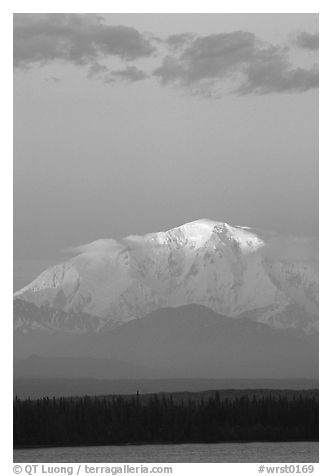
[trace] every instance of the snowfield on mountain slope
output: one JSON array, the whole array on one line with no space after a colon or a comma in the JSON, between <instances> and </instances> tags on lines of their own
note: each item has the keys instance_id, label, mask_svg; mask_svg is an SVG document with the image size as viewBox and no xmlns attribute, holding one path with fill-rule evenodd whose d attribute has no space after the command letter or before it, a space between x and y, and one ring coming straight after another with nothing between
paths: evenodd
<instances>
[{"instance_id":1,"label":"snowfield on mountain slope","mask_svg":"<svg viewBox=\"0 0 332 476\"><path fill-rule=\"evenodd\" d=\"M273 233L260 232L247 227L231 226L225 223L205 219L195 221L164 232L152 233L142 236L129 236L121 240L103 239L72 249L76 255L64 263L49 268L27 286L13 296L40 306L47 306L67 312L95 316L110 320L115 324L144 316L159 308L180 306L188 304L201 304L224 316L233 317L247 317L277 327L295 327L310 331L317 327L318 317L318 263L314 240L310 239L279 236Z\"/></svg>"}]
</instances>

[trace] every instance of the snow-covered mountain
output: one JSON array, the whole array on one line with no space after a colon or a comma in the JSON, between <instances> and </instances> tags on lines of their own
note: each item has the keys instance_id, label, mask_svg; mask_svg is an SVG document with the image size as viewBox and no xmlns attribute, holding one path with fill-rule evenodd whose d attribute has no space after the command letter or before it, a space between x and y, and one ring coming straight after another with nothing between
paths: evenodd
<instances>
[{"instance_id":1,"label":"snow-covered mountain","mask_svg":"<svg viewBox=\"0 0 332 476\"><path fill-rule=\"evenodd\" d=\"M220 314L231 318L244 317L280 328L296 327L310 332L318 327L318 262L314 241L310 239L286 237L238 226L231 226L225 223L201 219L164 232L151 233L144 236L129 236L121 240L103 239L71 250L77 254L65 262L49 268L27 286L15 293L14 298L31 303L40 308L62 311L62 323L67 314L73 322L73 316L100 318L102 329L107 322L107 328L145 315L160 308L197 304L205 306ZM19 328L23 323L17 320L16 324Z\"/></svg>"}]
</instances>

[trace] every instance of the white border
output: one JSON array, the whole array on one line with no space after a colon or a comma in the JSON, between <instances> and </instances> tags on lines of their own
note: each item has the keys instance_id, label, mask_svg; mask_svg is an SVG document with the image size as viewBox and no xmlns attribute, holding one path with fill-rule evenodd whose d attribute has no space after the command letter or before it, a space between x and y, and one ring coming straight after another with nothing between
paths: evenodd
<instances>
[{"instance_id":1,"label":"white border","mask_svg":"<svg viewBox=\"0 0 332 476\"><path fill-rule=\"evenodd\" d=\"M330 225L332 221L330 193L332 176L331 171L331 128L328 118L331 113L330 89L332 84L331 69L331 51L330 47L331 11L327 1L249 1L225 2L205 0L201 2L190 2L182 0L162 2L144 1L126 1L118 2L95 0L94 2L66 0L57 1L23 1L1 2L1 57L2 61L1 90L2 147L1 178L0 190L1 196L1 245L2 257L0 278L2 320L1 331L1 378L2 386L0 406L2 411L1 426L1 474L12 474L12 313L12 195L12 159L13 153L12 122L13 118L12 105L12 12L49 12L160 13L208 13L212 12L229 13L320 13L320 190L320 380L320 463L316 466L314 474L329 474L328 467L331 451L331 402L332 392L330 364L331 356L328 352L332 344L332 334L329 297L331 293L329 278L332 268L331 251L332 230ZM257 465L246 464L236 465L201 465L199 467L199 473L221 474L257 474ZM197 465L181 465L181 472L177 464L174 474L187 473L189 467L191 474L198 474Z\"/></svg>"}]
</instances>

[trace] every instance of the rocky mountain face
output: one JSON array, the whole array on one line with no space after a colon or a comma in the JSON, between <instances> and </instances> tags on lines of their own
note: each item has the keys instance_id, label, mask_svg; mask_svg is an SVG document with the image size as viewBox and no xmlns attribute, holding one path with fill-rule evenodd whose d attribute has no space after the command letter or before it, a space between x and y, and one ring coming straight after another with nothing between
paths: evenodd
<instances>
[{"instance_id":1,"label":"rocky mountain face","mask_svg":"<svg viewBox=\"0 0 332 476\"><path fill-rule=\"evenodd\" d=\"M89 331L97 332L110 329L132 320L143 317L156 310L194 304L204 306L221 315L234 319L247 319L263 323L275 328L298 328L310 333L316 331L318 324L318 263L314 240L280 236L247 228L203 219L163 232L153 233L143 236L129 236L121 240L104 239L76 248L74 257L45 271L26 287L15 293L14 316L16 329L27 331L32 328L47 331L60 330L81 333Z\"/></svg>"}]
</instances>

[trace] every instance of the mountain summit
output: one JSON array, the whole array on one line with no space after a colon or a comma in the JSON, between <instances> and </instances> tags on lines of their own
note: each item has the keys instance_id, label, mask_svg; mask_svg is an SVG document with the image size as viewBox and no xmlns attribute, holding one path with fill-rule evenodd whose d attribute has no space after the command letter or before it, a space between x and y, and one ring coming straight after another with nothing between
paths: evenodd
<instances>
[{"instance_id":1,"label":"mountain summit","mask_svg":"<svg viewBox=\"0 0 332 476\"><path fill-rule=\"evenodd\" d=\"M62 263L48 269L27 286L15 293L14 298L29 302L40 308L50 308L74 315L95 316L112 326L134 319L143 317L153 311L162 308L196 304L203 305L224 316L231 318L247 318L279 328L295 327L310 332L316 329L318 320L318 266L314 241L310 239L283 236L207 219L201 219L169 230L140 236L129 236L120 240L102 239L70 250L75 256Z\"/></svg>"}]
</instances>

